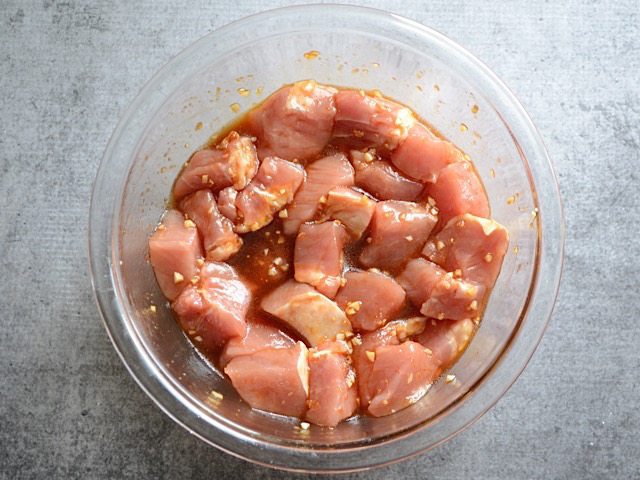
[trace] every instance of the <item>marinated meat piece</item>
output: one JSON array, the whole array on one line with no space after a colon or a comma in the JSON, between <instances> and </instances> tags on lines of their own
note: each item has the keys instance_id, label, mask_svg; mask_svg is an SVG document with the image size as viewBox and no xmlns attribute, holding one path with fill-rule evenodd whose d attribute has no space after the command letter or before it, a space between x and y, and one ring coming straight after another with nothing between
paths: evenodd
<instances>
[{"instance_id":1,"label":"marinated meat piece","mask_svg":"<svg viewBox=\"0 0 640 480\"><path fill-rule=\"evenodd\" d=\"M438 282L447 272L437 265L420 257L409 261L401 274L395 278L405 291L409 299L417 308L421 308L423 304L429 297L433 289Z\"/></svg>"},{"instance_id":2,"label":"marinated meat piece","mask_svg":"<svg viewBox=\"0 0 640 480\"><path fill-rule=\"evenodd\" d=\"M149 248L150 260L159 286L163 293L170 301L174 300L198 272L197 260L203 255L198 233L196 228L185 222L183 215L175 210L169 210L164 217L162 222L158 227L149 240Z\"/></svg>"},{"instance_id":3,"label":"marinated meat piece","mask_svg":"<svg viewBox=\"0 0 640 480\"><path fill-rule=\"evenodd\" d=\"M464 279L490 288L494 285L500 270L509 241L507 230L501 225L493 220L477 217L470 214L466 214L451 219L442 230L426 243L422 254L450 272L460 268Z\"/></svg>"},{"instance_id":4,"label":"marinated meat piece","mask_svg":"<svg viewBox=\"0 0 640 480\"><path fill-rule=\"evenodd\" d=\"M311 346L316 346L326 340L334 340L339 333L348 333L352 331L351 325L344 313L333 301L318 292L309 285L290 280L277 288L263 298L261 304L263 310L285 322L305 338Z\"/></svg>"},{"instance_id":5,"label":"marinated meat piece","mask_svg":"<svg viewBox=\"0 0 640 480\"><path fill-rule=\"evenodd\" d=\"M381 200L393 200L414 201L420 196L424 188L422 184L408 179L399 174L391 165L384 161L379 160L375 160L375 156L370 152L363 152L354 150L350 152L353 165L355 169L355 182L357 186L365 190Z\"/></svg>"},{"instance_id":6,"label":"marinated meat piece","mask_svg":"<svg viewBox=\"0 0 640 480\"><path fill-rule=\"evenodd\" d=\"M359 239L367 228L371 220L375 207L376 202L365 194L346 187L336 187L327 193L323 211L323 218L334 219L340 221L356 239Z\"/></svg>"},{"instance_id":7,"label":"marinated meat piece","mask_svg":"<svg viewBox=\"0 0 640 480\"><path fill-rule=\"evenodd\" d=\"M380 347L388 345L398 345L409 338L422 332L425 326L426 319L423 317L414 317L409 319L397 320L389 323L380 329L363 335L352 340L353 348L352 360L356 373L360 402L360 406L366 409L373 397L374 392L370 392L369 385L369 378L374 365L376 350Z\"/></svg>"},{"instance_id":8,"label":"marinated meat piece","mask_svg":"<svg viewBox=\"0 0 640 480\"><path fill-rule=\"evenodd\" d=\"M490 210L487 197L483 187L471 164L465 161L461 161L449 165L440 171L437 181L433 184L427 185L426 190L427 194L433 198L439 211L440 223L444 224L455 216L468 213L482 217L490 217Z\"/></svg>"},{"instance_id":9,"label":"marinated meat piece","mask_svg":"<svg viewBox=\"0 0 640 480\"><path fill-rule=\"evenodd\" d=\"M381 273L370 271L349 271L344 276L346 283L340 290L334 301L345 311L354 329L362 331L371 331L381 327L389 321L394 319L404 305L405 293L403 289L393 278Z\"/></svg>"},{"instance_id":10,"label":"marinated meat piece","mask_svg":"<svg viewBox=\"0 0 640 480\"><path fill-rule=\"evenodd\" d=\"M411 129L407 137L391 155L391 161L400 171L412 178L421 181L435 183L441 170L451 163L463 160L463 155L454 145L433 135L423 124L415 124Z\"/></svg>"},{"instance_id":11,"label":"marinated meat piece","mask_svg":"<svg viewBox=\"0 0 640 480\"><path fill-rule=\"evenodd\" d=\"M414 203L390 200L378 203L372 219L370 236L371 242L366 245L360 256L360 262L367 267L375 267L390 271L401 267L409 260L420 252L437 221L436 217L428 207Z\"/></svg>"},{"instance_id":12,"label":"marinated meat piece","mask_svg":"<svg viewBox=\"0 0 640 480\"><path fill-rule=\"evenodd\" d=\"M217 203L220 213L233 222L237 221L237 209L235 204L237 199L238 191L232 187L228 187L223 189L219 192L218 197Z\"/></svg>"},{"instance_id":13,"label":"marinated meat piece","mask_svg":"<svg viewBox=\"0 0 640 480\"><path fill-rule=\"evenodd\" d=\"M267 324L254 322L248 322L246 332L243 337L235 337L228 341L219 359L220 366L224 368L233 358L245 355L249 355L261 350L269 348L286 348L291 347L295 344L294 340L280 330Z\"/></svg>"},{"instance_id":14,"label":"marinated meat piece","mask_svg":"<svg viewBox=\"0 0 640 480\"><path fill-rule=\"evenodd\" d=\"M440 277L431 290L428 298L421 307L420 312L426 316L436 318L440 320L445 319L460 320L469 318L474 319L478 319L482 309L485 290L484 286L454 278L453 272L449 272Z\"/></svg>"},{"instance_id":15,"label":"marinated meat piece","mask_svg":"<svg viewBox=\"0 0 640 480\"><path fill-rule=\"evenodd\" d=\"M288 209L287 215L283 222L284 233L288 235L296 234L301 224L310 220L315 216L322 198L333 188L339 186L352 186L354 182L354 173L353 168L347 159L343 154L335 154L318 160L310 164L306 168L307 175L306 180L297 193L292 204Z\"/></svg>"},{"instance_id":16,"label":"marinated meat piece","mask_svg":"<svg viewBox=\"0 0 640 480\"><path fill-rule=\"evenodd\" d=\"M242 240L233 230L233 225L231 221L220 214L214 197L210 190L200 190L182 199L180 208L195 224L202 238L207 259L211 261L225 261L239 251L242 245Z\"/></svg>"},{"instance_id":17,"label":"marinated meat piece","mask_svg":"<svg viewBox=\"0 0 640 480\"><path fill-rule=\"evenodd\" d=\"M205 188L209 188L216 191L226 187L232 186L237 190L243 189L253 177L258 169L258 159L255 147L250 137L240 135L233 130L214 149L206 149L196 152L187 163L174 184L173 191L174 198L178 200L195 191Z\"/></svg>"},{"instance_id":18,"label":"marinated meat piece","mask_svg":"<svg viewBox=\"0 0 640 480\"><path fill-rule=\"evenodd\" d=\"M343 420L353 415L357 407L357 390L355 382L355 372L350 364L349 354L351 349L343 340L334 342L324 342L315 349L311 349L309 353L309 397L308 404L309 408L306 414L306 419L317 425L333 427Z\"/></svg>"},{"instance_id":19,"label":"marinated meat piece","mask_svg":"<svg viewBox=\"0 0 640 480\"><path fill-rule=\"evenodd\" d=\"M261 140L261 156L273 155L290 160L303 160L315 157L321 153L330 139L336 111L334 101L335 89L318 85L313 81L304 81L279 90L249 115L249 122L250 126Z\"/></svg>"},{"instance_id":20,"label":"marinated meat piece","mask_svg":"<svg viewBox=\"0 0 640 480\"><path fill-rule=\"evenodd\" d=\"M248 355L238 356L231 360L224 370L231 380L234 387L243 399L253 408L284 415L300 417L305 413L309 389L308 378L309 371L308 360L308 350L302 342L297 342L295 346L284 348L267 348Z\"/></svg>"},{"instance_id":21,"label":"marinated meat piece","mask_svg":"<svg viewBox=\"0 0 640 480\"><path fill-rule=\"evenodd\" d=\"M201 268L195 285L189 285L178 297L172 306L182 327L198 344L206 349L213 349L223 345L227 341L235 337L243 337L246 332L246 323L245 319L251 298L250 293L233 268L226 263L206 262Z\"/></svg>"},{"instance_id":22,"label":"marinated meat piece","mask_svg":"<svg viewBox=\"0 0 640 480\"><path fill-rule=\"evenodd\" d=\"M304 170L302 166L276 157L267 157L262 162L256 176L247 187L238 194L235 204L240 221L236 226L237 231L243 233L257 230L270 223L276 213L293 200L295 194L304 180Z\"/></svg>"},{"instance_id":23,"label":"marinated meat piece","mask_svg":"<svg viewBox=\"0 0 640 480\"><path fill-rule=\"evenodd\" d=\"M345 227L337 221L330 221L321 223L308 223L301 226L296 239L294 255L294 261L295 279L299 282L309 283L321 293L330 298L334 298L340 286L344 260L344 246L349 238Z\"/></svg>"},{"instance_id":24,"label":"marinated meat piece","mask_svg":"<svg viewBox=\"0 0 640 480\"><path fill-rule=\"evenodd\" d=\"M336 111L333 138L336 143L358 148L365 147L382 147L389 151L394 150L407 136L409 130L415 124L416 120L411 110L401 105L386 99L369 95L362 91L348 90L341 90L335 96Z\"/></svg>"},{"instance_id":25,"label":"marinated meat piece","mask_svg":"<svg viewBox=\"0 0 640 480\"><path fill-rule=\"evenodd\" d=\"M394 413L415 403L425 395L433 381L439 376L439 364L418 342L408 341L400 345L389 345L378 347L375 351L372 369L367 383L368 395L371 399L367 410L370 415L377 417L384 416Z\"/></svg>"},{"instance_id":26,"label":"marinated meat piece","mask_svg":"<svg viewBox=\"0 0 640 480\"><path fill-rule=\"evenodd\" d=\"M475 325L473 321L469 319L465 319L457 321L449 320L438 321L433 319L427 320L424 331L416 336L414 340L430 351L439 365L439 374L453 365L454 363L467 347L473 336L475 329Z\"/></svg>"}]
</instances>

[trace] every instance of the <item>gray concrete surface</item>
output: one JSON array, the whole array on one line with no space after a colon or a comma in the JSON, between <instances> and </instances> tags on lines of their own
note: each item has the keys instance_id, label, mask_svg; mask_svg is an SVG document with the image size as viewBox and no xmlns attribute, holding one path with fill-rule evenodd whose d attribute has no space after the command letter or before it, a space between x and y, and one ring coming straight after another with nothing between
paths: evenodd
<instances>
[{"instance_id":1,"label":"gray concrete surface","mask_svg":"<svg viewBox=\"0 0 640 480\"><path fill-rule=\"evenodd\" d=\"M290 476L242 462L201 443L162 414L134 383L112 349L93 302L87 270L85 235L91 185L101 154L121 112L156 69L191 42L229 21L286 2L255 0L243 2L200 0L163 2L59 1L2 0L0 7L0 478L286 478ZM612 2L480 2L395 0L363 2L392 10L439 29L474 52L501 76L520 98L541 131L556 164L566 209L568 233L564 281L552 322L529 367L504 398L472 428L427 454L395 466L348 478L558 478L640 478L640 322L640 273L638 170L640 163L640 8L636 0Z\"/></svg>"}]
</instances>

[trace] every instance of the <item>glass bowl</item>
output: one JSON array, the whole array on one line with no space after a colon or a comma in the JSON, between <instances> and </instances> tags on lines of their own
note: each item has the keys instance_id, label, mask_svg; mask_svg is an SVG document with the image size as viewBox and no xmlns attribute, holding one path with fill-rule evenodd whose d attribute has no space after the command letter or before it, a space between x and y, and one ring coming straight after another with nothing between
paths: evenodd
<instances>
[{"instance_id":1,"label":"glass bowl","mask_svg":"<svg viewBox=\"0 0 640 480\"><path fill-rule=\"evenodd\" d=\"M436 446L474 422L502 396L524 368L542 336L551 313L560 278L564 237L564 225L556 179L543 143L523 108L500 80L485 65L443 35L397 15L360 7L318 5L290 7L257 14L226 26L201 39L174 58L151 79L124 114L107 147L95 181L90 212L89 246L93 288L107 329L115 347L132 376L165 413L197 437L229 453L259 464L295 471L330 472L355 471L398 461ZM366 417L343 423L334 429L312 428L303 431L290 419L252 411L220 374L196 352L175 322L157 286L147 256L147 240L163 210L173 181L183 162L216 131L282 85L303 79L314 79L321 83L379 90L413 108L472 158L487 190L495 219L510 229L510 247L482 323L471 345L454 367L455 383L438 382L420 402L391 416L376 419ZM223 393L222 401L211 391Z\"/></svg>"}]
</instances>

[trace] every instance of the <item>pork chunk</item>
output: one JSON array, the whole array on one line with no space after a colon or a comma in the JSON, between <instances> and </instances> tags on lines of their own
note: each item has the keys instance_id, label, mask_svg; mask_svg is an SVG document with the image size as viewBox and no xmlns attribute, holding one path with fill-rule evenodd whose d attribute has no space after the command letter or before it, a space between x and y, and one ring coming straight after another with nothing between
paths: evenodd
<instances>
[{"instance_id":1,"label":"pork chunk","mask_svg":"<svg viewBox=\"0 0 640 480\"><path fill-rule=\"evenodd\" d=\"M363 250L360 256L360 262L366 267L375 267L390 271L400 268L420 252L437 220L431 209L425 206L410 202L396 201L386 201L377 203L371 224L370 241Z\"/></svg>"},{"instance_id":2,"label":"pork chunk","mask_svg":"<svg viewBox=\"0 0 640 480\"><path fill-rule=\"evenodd\" d=\"M344 259L343 249L348 239L348 235L344 226L337 221L330 221L319 223L306 223L301 226L295 242L294 261L295 279L299 282L309 283L321 293L330 298L334 298L340 285Z\"/></svg>"},{"instance_id":3,"label":"pork chunk","mask_svg":"<svg viewBox=\"0 0 640 480\"><path fill-rule=\"evenodd\" d=\"M210 190L200 190L182 199L180 203L180 208L196 225L202 239L207 259L211 261L225 261L239 251L242 245L242 240L233 230L233 223L219 212L215 198Z\"/></svg>"},{"instance_id":4,"label":"pork chunk","mask_svg":"<svg viewBox=\"0 0 640 480\"><path fill-rule=\"evenodd\" d=\"M372 271L349 271L344 275L345 283L336 296L336 303L345 311L354 329L361 331L371 331L381 327L394 318L401 311L405 298L405 293L401 286L392 278L384 274Z\"/></svg>"},{"instance_id":5,"label":"pork chunk","mask_svg":"<svg viewBox=\"0 0 640 480\"><path fill-rule=\"evenodd\" d=\"M285 322L306 339L311 346L316 346L326 340L334 340L338 334L350 333L352 330L351 325L343 311L331 300L317 291L309 285L291 280L278 287L262 299L261 306L263 310Z\"/></svg>"},{"instance_id":6,"label":"pork chunk","mask_svg":"<svg viewBox=\"0 0 640 480\"><path fill-rule=\"evenodd\" d=\"M352 163L355 169L355 182L357 186L365 190L381 200L393 200L414 201L420 197L424 187L421 183L413 181L404 177L395 170L391 165L384 161L375 159L373 153L354 150L350 152Z\"/></svg>"},{"instance_id":7,"label":"pork chunk","mask_svg":"<svg viewBox=\"0 0 640 480\"><path fill-rule=\"evenodd\" d=\"M183 215L176 210L169 210L164 217L162 222L158 227L149 240L149 248L150 260L158 283L163 293L170 301L175 299L189 283L191 278L195 276L198 270L197 260L203 256L200 240L196 228L185 222Z\"/></svg>"},{"instance_id":8,"label":"pork chunk","mask_svg":"<svg viewBox=\"0 0 640 480\"><path fill-rule=\"evenodd\" d=\"M316 215L322 198L333 188L339 186L352 186L354 182L354 173L353 168L347 159L343 154L336 154L317 160L306 167L307 176L306 180L297 193L292 204L287 210L287 216L283 220L284 233L288 235L296 234L301 224L310 220Z\"/></svg>"}]
</instances>

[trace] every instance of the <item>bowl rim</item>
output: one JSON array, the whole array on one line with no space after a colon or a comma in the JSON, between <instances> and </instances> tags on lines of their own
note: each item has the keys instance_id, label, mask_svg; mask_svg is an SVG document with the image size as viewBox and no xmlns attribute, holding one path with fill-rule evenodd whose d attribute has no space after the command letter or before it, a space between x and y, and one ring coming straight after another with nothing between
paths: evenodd
<instances>
[{"instance_id":1,"label":"bowl rim","mask_svg":"<svg viewBox=\"0 0 640 480\"><path fill-rule=\"evenodd\" d=\"M500 399L521 374L535 351L549 322L558 292L562 272L565 235L565 223L557 178L550 159L540 135L522 106L506 85L482 62L464 48L437 31L400 15L373 8L339 4L312 4L277 8L250 15L230 23L204 36L174 56L149 79L122 115L107 145L93 184L89 215L88 244L90 277L95 300L104 325L115 349L132 377L161 410L189 432L207 443L232 455L264 466L299 472L347 473L392 464L417 455L441 444L472 425ZM160 372L149 357L143 344L134 332L116 329L115 322L125 323L126 312L119 299L127 297L118 293L118 266L111 247L117 243L117 234L112 225L119 212L120 200L113 193L108 200L113 209L105 211L104 206L109 160L125 128L141 106L146 95L180 60L214 39L238 28L284 14L323 12L328 9L346 14L366 15L412 31L423 38L440 44L457 55L477 71L512 110L535 155L525 159L525 165L531 167L530 159L535 158L537 170L528 172L538 214L534 219L538 228L538 235L535 270L526 304L507 344L494 363L461 398L435 416L413 427L372 443L325 450L314 447L275 445L233 430L233 422L216 424L220 434L230 436L222 441L208 437L198 427L197 413L177 399L182 395ZM496 390L477 412L451 433L428 445L410 449L399 455L388 455L381 460L356 466L334 465L337 456L347 451L356 452L389 445L415 436L421 429L457 407L500 368L504 368L506 358L523 326L534 305L539 319L534 338L529 339L525 351L517 365L510 365L509 380ZM274 453L269 461L256 453L266 448ZM547 214L551 219L551 228L543 227ZM536 182L532 177L543 177L547 182ZM539 279L552 279L541 286ZM512 131L515 144L520 145Z\"/></svg>"}]
</instances>

